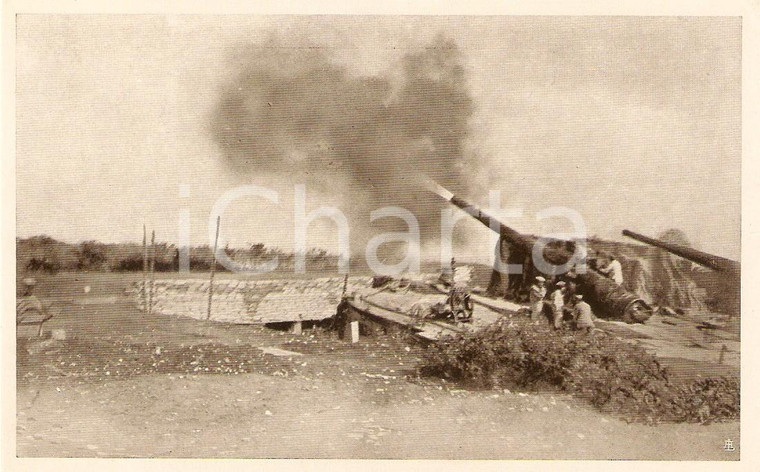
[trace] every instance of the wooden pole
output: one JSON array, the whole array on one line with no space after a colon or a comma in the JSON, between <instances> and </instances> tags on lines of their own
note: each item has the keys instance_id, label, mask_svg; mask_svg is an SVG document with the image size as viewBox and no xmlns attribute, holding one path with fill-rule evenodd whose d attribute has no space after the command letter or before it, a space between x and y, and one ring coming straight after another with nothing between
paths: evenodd
<instances>
[{"instance_id":1,"label":"wooden pole","mask_svg":"<svg viewBox=\"0 0 760 472\"><path fill-rule=\"evenodd\" d=\"M723 344L720 352L719 359L719 364L722 365L724 361L724 358L725 354L728 350L727 346L724 344Z\"/></svg>"},{"instance_id":2,"label":"wooden pole","mask_svg":"<svg viewBox=\"0 0 760 472\"><path fill-rule=\"evenodd\" d=\"M143 308L143 312L147 313L148 300L147 291L147 270L148 266L147 243L147 232L146 227L147 226L143 225L143 281L142 288Z\"/></svg>"},{"instance_id":3,"label":"wooden pole","mask_svg":"<svg viewBox=\"0 0 760 472\"><path fill-rule=\"evenodd\" d=\"M151 247L150 272L149 296L148 309L148 315L152 314L153 299L153 295L155 283L155 263L156 255L155 234L155 230L152 230L151 241Z\"/></svg>"},{"instance_id":4,"label":"wooden pole","mask_svg":"<svg viewBox=\"0 0 760 472\"><path fill-rule=\"evenodd\" d=\"M207 319L210 319L211 315L211 310L213 291L213 283L215 271L216 263L216 255L218 246L218 242L220 226L220 216L217 217L216 233L214 245L212 263L210 275L209 291L208 306L207 315Z\"/></svg>"}]
</instances>

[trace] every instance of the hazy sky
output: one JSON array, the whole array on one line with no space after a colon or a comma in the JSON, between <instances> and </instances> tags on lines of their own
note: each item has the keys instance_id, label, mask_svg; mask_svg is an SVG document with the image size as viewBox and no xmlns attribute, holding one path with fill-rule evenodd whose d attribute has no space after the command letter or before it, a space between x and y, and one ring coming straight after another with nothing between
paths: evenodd
<instances>
[{"instance_id":1,"label":"hazy sky","mask_svg":"<svg viewBox=\"0 0 760 472\"><path fill-rule=\"evenodd\" d=\"M236 246L259 241L289 249L293 244L293 185L304 181L301 175L270 171L241 173L229 167L211 133L211 122L221 94L240 72L240 48L263 44L274 36L283 48L318 47L354 75L393 77L402 56L422 50L443 33L461 48L468 89L474 105L466 151L481 164L470 183L469 199L486 206L489 189L501 190L503 206L522 209L524 217L508 220L517 230L536 233L556 226L540 224L534 216L543 208L562 205L580 212L591 234L617 239L624 228L654 236L672 227L683 230L696 248L738 259L740 240L741 94L741 22L739 18L399 17L92 16L19 16L17 23L17 230L20 237L43 233L64 240L139 241L143 223L156 230L158 240L177 242L180 210L191 211L191 244L208 244L208 214L216 199L235 186L252 182L279 192L278 206L249 199L232 204L224 217L224 241ZM339 182L307 181L307 211L324 204L349 209L354 203ZM464 223L468 248L460 250L463 258L485 259L490 252L487 230L474 223ZM307 243L333 249L336 241L329 224L314 224Z\"/></svg>"}]
</instances>

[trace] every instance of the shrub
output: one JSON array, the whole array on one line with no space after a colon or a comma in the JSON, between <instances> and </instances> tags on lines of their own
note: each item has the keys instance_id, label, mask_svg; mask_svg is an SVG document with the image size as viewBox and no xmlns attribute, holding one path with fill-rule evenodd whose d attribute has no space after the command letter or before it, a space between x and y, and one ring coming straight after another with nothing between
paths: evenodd
<instances>
[{"instance_id":1,"label":"shrub","mask_svg":"<svg viewBox=\"0 0 760 472\"><path fill-rule=\"evenodd\" d=\"M721 377L723 378L709 378L697 380L688 385L680 387L679 394L673 400L680 417L703 423L709 422L714 419L729 418L738 418L740 407L740 385L737 379Z\"/></svg>"},{"instance_id":2,"label":"shrub","mask_svg":"<svg viewBox=\"0 0 760 472\"><path fill-rule=\"evenodd\" d=\"M51 274L57 273L60 268L60 264L56 260L43 259L39 259L33 256L28 262L25 267L27 271L34 272L45 272Z\"/></svg>"},{"instance_id":3,"label":"shrub","mask_svg":"<svg viewBox=\"0 0 760 472\"><path fill-rule=\"evenodd\" d=\"M630 420L651 423L666 421L704 422L721 419L734 419L739 417L739 384L737 380L724 378L696 380L692 384L677 386L669 380L667 370L650 354L641 348L604 333L588 335L554 330L547 326L524 325L500 322L475 333L446 339L429 347L425 354L420 371L420 375L440 377L482 388L503 387L533 388L550 387L566 391L582 398L601 410L618 414Z\"/></svg>"},{"instance_id":4,"label":"shrub","mask_svg":"<svg viewBox=\"0 0 760 472\"><path fill-rule=\"evenodd\" d=\"M79 244L77 270L102 270L108 258L107 249L106 245L103 244L96 241L86 241Z\"/></svg>"},{"instance_id":5,"label":"shrub","mask_svg":"<svg viewBox=\"0 0 760 472\"><path fill-rule=\"evenodd\" d=\"M112 268L113 271L122 272L143 271L143 260L144 260L142 255L132 254L124 257L116 261L115 262Z\"/></svg>"}]
</instances>

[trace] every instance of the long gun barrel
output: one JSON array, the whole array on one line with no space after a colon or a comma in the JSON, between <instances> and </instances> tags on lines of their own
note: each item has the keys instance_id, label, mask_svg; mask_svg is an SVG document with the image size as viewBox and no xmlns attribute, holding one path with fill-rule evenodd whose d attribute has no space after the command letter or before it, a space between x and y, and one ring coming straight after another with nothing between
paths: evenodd
<instances>
[{"instance_id":1,"label":"long gun barrel","mask_svg":"<svg viewBox=\"0 0 760 472\"><path fill-rule=\"evenodd\" d=\"M521 253L531 254L537 239L536 237L524 235L504 224L494 217L476 206L457 196L435 182L429 181L428 183L429 190L436 194L444 200L461 209L468 213L475 219L498 234L512 245L517 247ZM572 255L570 252L547 246L544 250L544 257L553 264L557 265L561 265L567 262Z\"/></svg>"},{"instance_id":2,"label":"long gun barrel","mask_svg":"<svg viewBox=\"0 0 760 472\"><path fill-rule=\"evenodd\" d=\"M427 183L430 190L446 201L463 210L472 216L472 217L510 241L510 243L518 245L523 249L529 252L532 245L525 236L500 222L492 216L466 201L458 197L443 187L433 181Z\"/></svg>"},{"instance_id":3,"label":"long gun barrel","mask_svg":"<svg viewBox=\"0 0 760 472\"><path fill-rule=\"evenodd\" d=\"M596 306L596 311L605 318L622 319L629 322L643 322L651 316L651 311L646 303L609 279L588 268L584 273L577 273L577 279L584 286L588 301ZM509 227L465 200L458 197L446 189L434 182L428 182L429 189L443 199L465 211L486 226L497 233L512 245L517 246L522 253L531 254L537 238L524 235ZM573 254L568 250L556 247L546 246L544 252L545 259L555 265L561 265L570 260Z\"/></svg>"},{"instance_id":4,"label":"long gun barrel","mask_svg":"<svg viewBox=\"0 0 760 472\"><path fill-rule=\"evenodd\" d=\"M729 259L699 251L685 246L667 242L649 237L627 230L623 230L623 235L652 246L657 247L700 265L717 271L732 274L740 274L740 263Z\"/></svg>"}]
</instances>

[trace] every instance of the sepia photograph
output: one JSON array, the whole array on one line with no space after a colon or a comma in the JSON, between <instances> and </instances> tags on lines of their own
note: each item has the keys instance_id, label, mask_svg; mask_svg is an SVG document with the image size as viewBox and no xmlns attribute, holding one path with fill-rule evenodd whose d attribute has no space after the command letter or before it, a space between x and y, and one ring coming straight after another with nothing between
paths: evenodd
<instances>
[{"instance_id":1,"label":"sepia photograph","mask_svg":"<svg viewBox=\"0 0 760 472\"><path fill-rule=\"evenodd\" d=\"M670 16L65 14L27 12L11 17L15 66L13 96L15 185L15 252L15 282L15 380L13 432L15 458L97 458L739 461L741 456L742 16Z\"/></svg>"}]
</instances>

